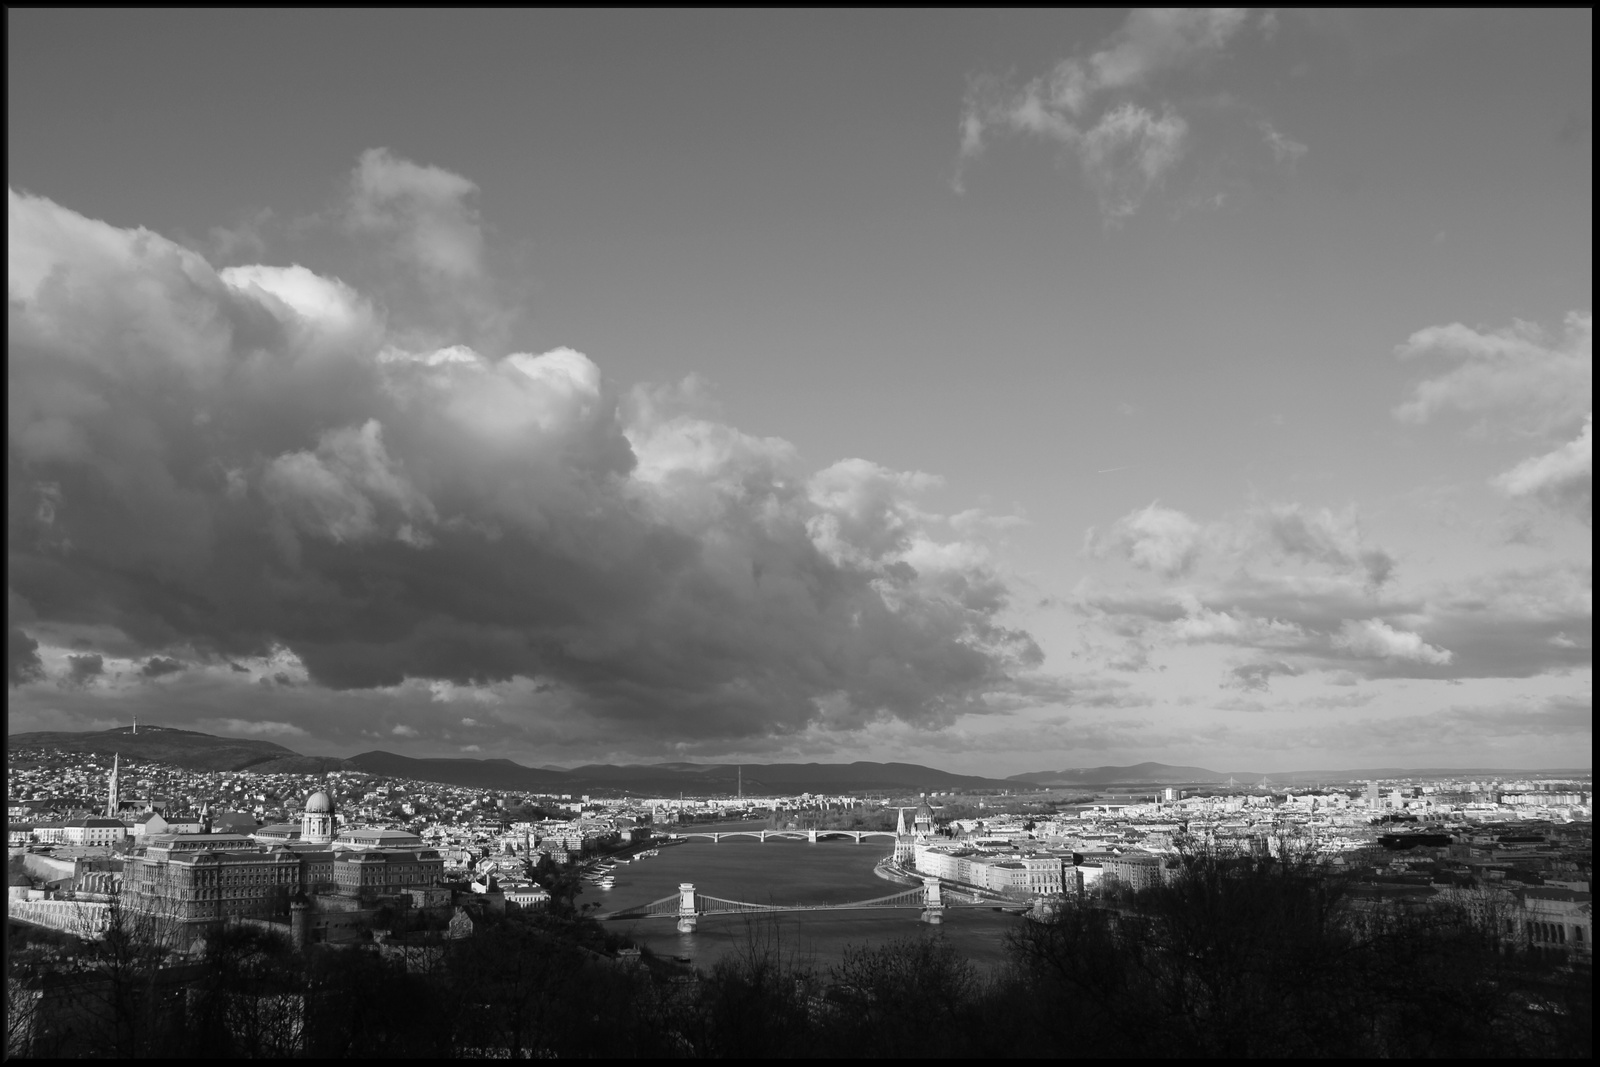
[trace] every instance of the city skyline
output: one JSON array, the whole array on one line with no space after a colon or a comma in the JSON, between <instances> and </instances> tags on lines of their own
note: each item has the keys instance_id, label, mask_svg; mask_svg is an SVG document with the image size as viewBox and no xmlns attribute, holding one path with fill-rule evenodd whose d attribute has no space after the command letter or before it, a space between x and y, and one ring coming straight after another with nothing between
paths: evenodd
<instances>
[{"instance_id":1,"label":"city skyline","mask_svg":"<svg viewBox=\"0 0 1600 1067\"><path fill-rule=\"evenodd\" d=\"M1574 767L1592 748L1591 13L793 12L21 12L10 12L8 729L98 729L140 721L276 741L305 754L506 757L522 763L908 761L978 776L1144 762L1220 767Z\"/></svg>"}]
</instances>

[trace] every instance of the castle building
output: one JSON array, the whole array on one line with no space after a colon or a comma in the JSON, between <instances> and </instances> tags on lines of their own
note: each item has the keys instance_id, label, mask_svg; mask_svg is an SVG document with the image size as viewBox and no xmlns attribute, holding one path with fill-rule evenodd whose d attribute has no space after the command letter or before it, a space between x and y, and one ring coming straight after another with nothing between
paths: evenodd
<instances>
[{"instance_id":1,"label":"castle building","mask_svg":"<svg viewBox=\"0 0 1600 1067\"><path fill-rule=\"evenodd\" d=\"M186 924L209 924L232 919L297 920L302 927L327 933L331 925L359 925L359 914L410 889L435 886L443 875L444 862L436 849L391 847L421 840L403 832L374 831L337 849L332 836L333 804L321 789L308 798L297 839L290 837L293 826L265 827L253 834L151 834L143 852L129 859L124 870L122 893L130 908Z\"/></svg>"}]
</instances>

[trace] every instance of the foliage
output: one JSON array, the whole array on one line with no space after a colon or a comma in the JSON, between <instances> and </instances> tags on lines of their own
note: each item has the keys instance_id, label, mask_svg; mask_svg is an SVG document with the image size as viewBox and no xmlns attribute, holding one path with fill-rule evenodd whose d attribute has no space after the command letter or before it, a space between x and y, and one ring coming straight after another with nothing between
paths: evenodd
<instances>
[{"instance_id":1,"label":"foliage","mask_svg":"<svg viewBox=\"0 0 1600 1067\"><path fill-rule=\"evenodd\" d=\"M1188 854L1177 877L1145 891L1064 907L1052 921L1020 920L1008 940L1009 966L984 977L936 930L879 945L852 948L825 974L811 969L789 930L772 917L750 918L740 949L700 976L649 955L633 964L614 957L620 939L612 929L565 911L485 916L470 939L415 931L397 953L393 944L297 952L272 929L246 923L214 931L189 963L173 956L177 932L158 920L114 908L107 934L48 962L38 949L8 956L8 1054L111 1057L518 1058L522 1057L1031 1056L1221 1057L1376 1056L1589 1056L1592 1050L1592 971L1555 958L1503 948L1464 905L1412 907L1370 899L1347 879L1302 861Z\"/></svg>"}]
</instances>

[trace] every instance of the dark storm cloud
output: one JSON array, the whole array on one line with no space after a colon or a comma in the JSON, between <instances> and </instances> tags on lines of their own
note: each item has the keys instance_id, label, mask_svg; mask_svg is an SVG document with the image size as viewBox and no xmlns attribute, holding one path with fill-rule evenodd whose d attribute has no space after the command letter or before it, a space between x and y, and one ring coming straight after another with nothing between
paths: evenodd
<instances>
[{"instance_id":1,"label":"dark storm cloud","mask_svg":"<svg viewBox=\"0 0 1600 1067\"><path fill-rule=\"evenodd\" d=\"M13 686L28 682L40 680L44 677L44 669L37 652L38 642L20 629L12 627L8 629L8 681Z\"/></svg>"},{"instance_id":2,"label":"dark storm cloud","mask_svg":"<svg viewBox=\"0 0 1600 1067\"><path fill-rule=\"evenodd\" d=\"M593 731L707 740L796 734L819 722L849 728L886 716L926 725L1064 696L1034 676L1043 656L1031 638L996 621L1009 596L980 543L914 502L937 479L852 458L815 473L801 469L790 445L695 416L671 390L619 395L587 357L569 349L491 359L463 346L413 350L386 331L385 314L343 283L298 267L211 267L196 254L145 231L118 231L39 198L10 194L11 587L44 625L117 634L143 656L181 647L230 669L287 650L318 687L357 693L426 678L466 686L530 679L554 688L558 701L516 689L525 716L555 716ZM419 266L462 285L482 270L475 215L448 204L474 187L382 154L364 156L357 180L399 269L416 263L419 248L449 251ZM264 684L296 682L288 672L265 668ZM427 723L393 723L415 737ZM424 239L442 227L455 241Z\"/></svg>"},{"instance_id":3,"label":"dark storm cloud","mask_svg":"<svg viewBox=\"0 0 1600 1067\"><path fill-rule=\"evenodd\" d=\"M154 678L179 672L184 669L184 664L174 659L158 656L152 656L144 665L139 672L141 676L148 678Z\"/></svg>"},{"instance_id":4,"label":"dark storm cloud","mask_svg":"<svg viewBox=\"0 0 1600 1067\"><path fill-rule=\"evenodd\" d=\"M104 673L104 661L101 655L94 653L68 655L68 673L64 681L69 684L85 684Z\"/></svg>"}]
</instances>

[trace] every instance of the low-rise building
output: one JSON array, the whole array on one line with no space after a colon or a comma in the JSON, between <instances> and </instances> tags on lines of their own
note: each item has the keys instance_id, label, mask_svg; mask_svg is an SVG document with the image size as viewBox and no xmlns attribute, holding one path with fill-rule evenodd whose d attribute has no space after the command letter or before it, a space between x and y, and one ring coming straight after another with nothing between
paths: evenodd
<instances>
[{"instance_id":1,"label":"low-rise building","mask_svg":"<svg viewBox=\"0 0 1600 1067\"><path fill-rule=\"evenodd\" d=\"M129 826L117 819L105 817L86 816L67 820L62 826L62 841L67 844L91 846L111 846L119 844L129 836Z\"/></svg>"}]
</instances>

